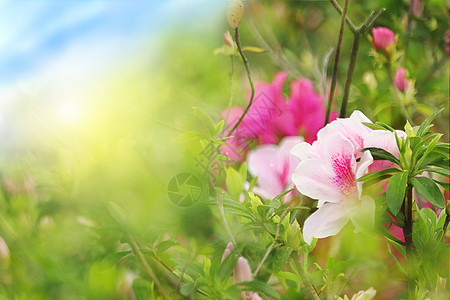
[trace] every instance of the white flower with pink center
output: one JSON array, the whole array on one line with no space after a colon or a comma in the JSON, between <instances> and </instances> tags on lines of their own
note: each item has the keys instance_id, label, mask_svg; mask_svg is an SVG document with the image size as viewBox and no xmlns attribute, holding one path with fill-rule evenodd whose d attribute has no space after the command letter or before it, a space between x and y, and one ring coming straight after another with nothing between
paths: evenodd
<instances>
[{"instance_id":1,"label":"white flower with pink center","mask_svg":"<svg viewBox=\"0 0 450 300\"><path fill-rule=\"evenodd\" d=\"M358 228L362 221L361 216L368 217L363 211L373 211L369 217L373 219L373 212L374 204L372 199L367 196L362 197L362 183L355 180L366 174L373 161L372 155L367 151L363 153L361 151L364 147L364 140L373 131L360 122L371 122L361 112L355 111L350 118L336 120L329 124L318 133L318 140L311 145L302 142L293 148L292 154L299 158L300 162L292 176L292 180L300 193L317 200L319 209L310 216L305 222L303 230L304 241L310 244L314 238L323 238L337 234L350 219Z\"/></svg>"}]
</instances>

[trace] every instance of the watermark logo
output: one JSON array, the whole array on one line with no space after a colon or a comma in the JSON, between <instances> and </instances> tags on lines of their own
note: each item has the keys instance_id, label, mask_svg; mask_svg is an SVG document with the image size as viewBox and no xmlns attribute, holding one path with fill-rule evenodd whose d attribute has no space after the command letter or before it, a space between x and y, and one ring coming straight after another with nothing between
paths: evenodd
<instances>
[{"instance_id":1,"label":"watermark logo","mask_svg":"<svg viewBox=\"0 0 450 300\"><path fill-rule=\"evenodd\" d=\"M201 182L194 174L190 173L180 173L171 179L168 185L168 194L169 198L176 206L185 207L191 206L193 205L202 199L205 190Z\"/></svg>"}]
</instances>

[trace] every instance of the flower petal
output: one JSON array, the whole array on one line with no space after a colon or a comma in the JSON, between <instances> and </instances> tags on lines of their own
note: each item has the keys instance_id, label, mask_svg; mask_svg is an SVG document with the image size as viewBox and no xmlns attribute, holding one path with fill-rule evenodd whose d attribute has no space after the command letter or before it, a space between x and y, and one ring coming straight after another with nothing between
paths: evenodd
<instances>
[{"instance_id":1,"label":"flower petal","mask_svg":"<svg viewBox=\"0 0 450 300\"><path fill-rule=\"evenodd\" d=\"M315 212L305 221L303 231L303 237L306 243L311 244L313 238L323 238L335 235L345 226L349 219L349 216L347 211L347 207L341 204L331 203L326 203Z\"/></svg>"}]
</instances>

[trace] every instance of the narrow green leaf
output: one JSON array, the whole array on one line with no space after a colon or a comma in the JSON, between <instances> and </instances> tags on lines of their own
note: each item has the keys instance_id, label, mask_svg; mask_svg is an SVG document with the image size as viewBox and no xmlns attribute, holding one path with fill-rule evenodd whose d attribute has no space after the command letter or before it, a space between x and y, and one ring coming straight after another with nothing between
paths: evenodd
<instances>
[{"instance_id":1,"label":"narrow green leaf","mask_svg":"<svg viewBox=\"0 0 450 300\"><path fill-rule=\"evenodd\" d=\"M445 204L445 199L442 193L436 183L432 179L425 177L414 177L410 179L410 180L413 185L420 194L431 204L439 208L444 208Z\"/></svg>"},{"instance_id":2,"label":"narrow green leaf","mask_svg":"<svg viewBox=\"0 0 450 300\"><path fill-rule=\"evenodd\" d=\"M393 215L397 215L400 210L404 199L406 186L408 178L408 172L402 170L402 172L394 174L389 181L386 193L386 198L389 209Z\"/></svg>"},{"instance_id":3,"label":"narrow green leaf","mask_svg":"<svg viewBox=\"0 0 450 300\"><path fill-rule=\"evenodd\" d=\"M362 122L362 124L372 129L377 130L387 130L386 128L380 125L373 123L366 122Z\"/></svg>"},{"instance_id":4,"label":"narrow green leaf","mask_svg":"<svg viewBox=\"0 0 450 300\"><path fill-rule=\"evenodd\" d=\"M383 175L400 172L402 170L400 170L396 168L388 168L380 171L367 174L357 179L356 181L367 181L375 179Z\"/></svg>"},{"instance_id":5,"label":"narrow green leaf","mask_svg":"<svg viewBox=\"0 0 450 300\"><path fill-rule=\"evenodd\" d=\"M237 201L240 195L243 190L243 186L244 182L240 175L236 170L232 168L228 168L226 171L226 184L228 193Z\"/></svg>"},{"instance_id":6,"label":"narrow green leaf","mask_svg":"<svg viewBox=\"0 0 450 300\"><path fill-rule=\"evenodd\" d=\"M213 121L210 115L201 109L197 107L193 107L194 111L194 114L201 120L203 124L206 128L211 137L215 137L214 135L216 131L216 126Z\"/></svg>"},{"instance_id":7,"label":"narrow green leaf","mask_svg":"<svg viewBox=\"0 0 450 300\"><path fill-rule=\"evenodd\" d=\"M247 291L261 292L262 293L270 297L272 297L276 299L280 299L280 295L276 290L266 283L264 282L258 281L254 280L256 281L238 283L238 284L235 285L243 288L240 289Z\"/></svg>"},{"instance_id":8,"label":"narrow green leaf","mask_svg":"<svg viewBox=\"0 0 450 300\"><path fill-rule=\"evenodd\" d=\"M180 292L182 295L187 297L188 296L194 291L196 284L196 282L190 282L183 284L180 289Z\"/></svg>"},{"instance_id":9,"label":"narrow green leaf","mask_svg":"<svg viewBox=\"0 0 450 300\"><path fill-rule=\"evenodd\" d=\"M424 120L424 121L420 126L417 132L417 136L423 137L426 133L429 128L430 123L435 119L438 114L444 110L444 108L443 108L438 111L435 112Z\"/></svg>"},{"instance_id":10,"label":"narrow green leaf","mask_svg":"<svg viewBox=\"0 0 450 300\"><path fill-rule=\"evenodd\" d=\"M154 299L153 287L153 283L151 283L145 280L140 278L136 278L133 282L132 287L137 300L143 300Z\"/></svg>"},{"instance_id":11,"label":"narrow green leaf","mask_svg":"<svg viewBox=\"0 0 450 300\"><path fill-rule=\"evenodd\" d=\"M425 171L435 173L448 177L450 177L450 171L446 169L440 168L426 168L422 170Z\"/></svg>"},{"instance_id":12,"label":"narrow green leaf","mask_svg":"<svg viewBox=\"0 0 450 300\"><path fill-rule=\"evenodd\" d=\"M387 160L397 164L398 165L400 165L400 161L393 155L385 150L380 148L368 147L370 148L365 148L361 151L370 151L374 160Z\"/></svg>"}]
</instances>

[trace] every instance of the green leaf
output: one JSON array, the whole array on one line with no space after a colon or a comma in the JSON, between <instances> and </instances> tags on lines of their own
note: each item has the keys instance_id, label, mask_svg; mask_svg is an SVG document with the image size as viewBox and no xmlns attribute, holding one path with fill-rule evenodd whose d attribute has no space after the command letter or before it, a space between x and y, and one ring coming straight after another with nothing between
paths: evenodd
<instances>
[{"instance_id":1,"label":"green leaf","mask_svg":"<svg viewBox=\"0 0 450 300\"><path fill-rule=\"evenodd\" d=\"M389 181L386 193L386 198L389 210L391 211L393 215L397 215L402 205L405 194L405 191L408 178L408 171L402 171L402 172L394 174Z\"/></svg>"},{"instance_id":2,"label":"green leaf","mask_svg":"<svg viewBox=\"0 0 450 300\"><path fill-rule=\"evenodd\" d=\"M438 114L444 110L444 108L440 109L440 110L435 112L424 120L424 121L420 126L417 132L417 136L423 137L426 133L430 127L429 126L431 122L435 119Z\"/></svg>"},{"instance_id":3,"label":"green leaf","mask_svg":"<svg viewBox=\"0 0 450 300\"><path fill-rule=\"evenodd\" d=\"M194 290L196 285L196 282L190 282L183 284L180 289L180 293L184 296L186 297L190 295Z\"/></svg>"},{"instance_id":4,"label":"green leaf","mask_svg":"<svg viewBox=\"0 0 450 300\"><path fill-rule=\"evenodd\" d=\"M275 250L275 254L272 261L272 270L275 274L281 271L287 262L293 250L291 247L284 246Z\"/></svg>"},{"instance_id":5,"label":"green leaf","mask_svg":"<svg viewBox=\"0 0 450 300\"><path fill-rule=\"evenodd\" d=\"M115 265L119 260L132 252L133 251L129 250L127 251L123 251L112 253L106 256L104 259L105 262L110 265Z\"/></svg>"},{"instance_id":6,"label":"green leaf","mask_svg":"<svg viewBox=\"0 0 450 300\"><path fill-rule=\"evenodd\" d=\"M423 171L435 173L448 177L450 177L450 171L446 169L440 168L426 168L424 169L423 170Z\"/></svg>"},{"instance_id":7,"label":"green leaf","mask_svg":"<svg viewBox=\"0 0 450 300\"><path fill-rule=\"evenodd\" d=\"M400 170L396 168L388 168L377 172L373 172L365 175L357 179L356 181L368 181L376 179L381 176L387 174L400 172L402 170Z\"/></svg>"},{"instance_id":8,"label":"green leaf","mask_svg":"<svg viewBox=\"0 0 450 300\"><path fill-rule=\"evenodd\" d=\"M256 281L238 283L238 284L235 285L243 288L241 290L248 291L260 292L270 297L277 298L275 299L280 299L280 294L273 288L269 285L264 282L258 281L254 280Z\"/></svg>"},{"instance_id":9,"label":"green leaf","mask_svg":"<svg viewBox=\"0 0 450 300\"><path fill-rule=\"evenodd\" d=\"M289 272L279 272L275 274L272 274L276 277L285 279L290 280L296 282L300 282L302 281L300 277L297 274Z\"/></svg>"},{"instance_id":10,"label":"green leaf","mask_svg":"<svg viewBox=\"0 0 450 300\"><path fill-rule=\"evenodd\" d=\"M238 200L240 195L243 190L243 186L244 182L240 174L233 168L228 168L226 172L226 184L228 192L235 200Z\"/></svg>"},{"instance_id":11,"label":"green leaf","mask_svg":"<svg viewBox=\"0 0 450 300\"><path fill-rule=\"evenodd\" d=\"M374 160L387 160L397 164L398 165L400 165L400 162L395 156L383 149L371 147L367 148L365 148L361 151L370 151Z\"/></svg>"},{"instance_id":12,"label":"green leaf","mask_svg":"<svg viewBox=\"0 0 450 300\"><path fill-rule=\"evenodd\" d=\"M363 122L362 123L362 124L372 129L377 130L389 130L384 127L375 123Z\"/></svg>"},{"instance_id":13,"label":"green leaf","mask_svg":"<svg viewBox=\"0 0 450 300\"><path fill-rule=\"evenodd\" d=\"M214 128L214 132L213 137L217 137L221 132L223 128L224 124L224 120L221 120L220 122L216 124Z\"/></svg>"},{"instance_id":14,"label":"green leaf","mask_svg":"<svg viewBox=\"0 0 450 300\"><path fill-rule=\"evenodd\" d=\"M145 280L140 278L136 278L133 282L132 287L137 300L145 300L154 299L153 284Z\"/></svg>"},{"instance_id":15,"label":"green leaf","mask_svg":"<svg viewBox=\"0 0 450 300\"><path fill-rule=\"evenodd\" d=\"M269 52L266 50L258 47L250 46L245 46L241 48L243 49L241 50L251 52L258 53Z\"/></svg>"},{"instance_id":16,"label":"green leaf","mask_svg":"<svg viewBox=\"0 0 450 300\"><path fill-rule=\"evenodd\" d=\"M210 115L201 109L197 107L193 107L194 111L194 114L201 120L203 124L206 128L211 137L215 137L214 135L216 131L216 126L213 121Z\"/></svg>"},{"instance_id":17,"label":"green leaf","mask_svg":"<svg viewBox=\"0 0 450 300\"><path fill-rule=\"evenodd\" d=\"M445 200L443 195L436 183L432 179L425 177L414 177L410 179L410 180L413 185L420 194L431 204L437 207L442 209L445 205Z\"/></svg>"},{"instance_id":18,"label":"green leaf","mask_svg":"<svg viewBox=\"0 0 450 300\"><path fill-rule=\"evenodd\" d=\"M174 245L178 244L178 242L171 240L165 240L158 244L158 246L156 248L158 253L160 253L164 252Z\"/></svg>"},{"instance_id":19,"label":"green leaf","mask_svg":"<svg viewBox=\"0 0 450 300\"><path fill-rule=\"evenodd\" d=\"M392 128L392 127L385 123L381 122L376 122L376 124L381 126L382 127L386 130L392 132L396 131Z\"/></svg>"}]
</instances>

